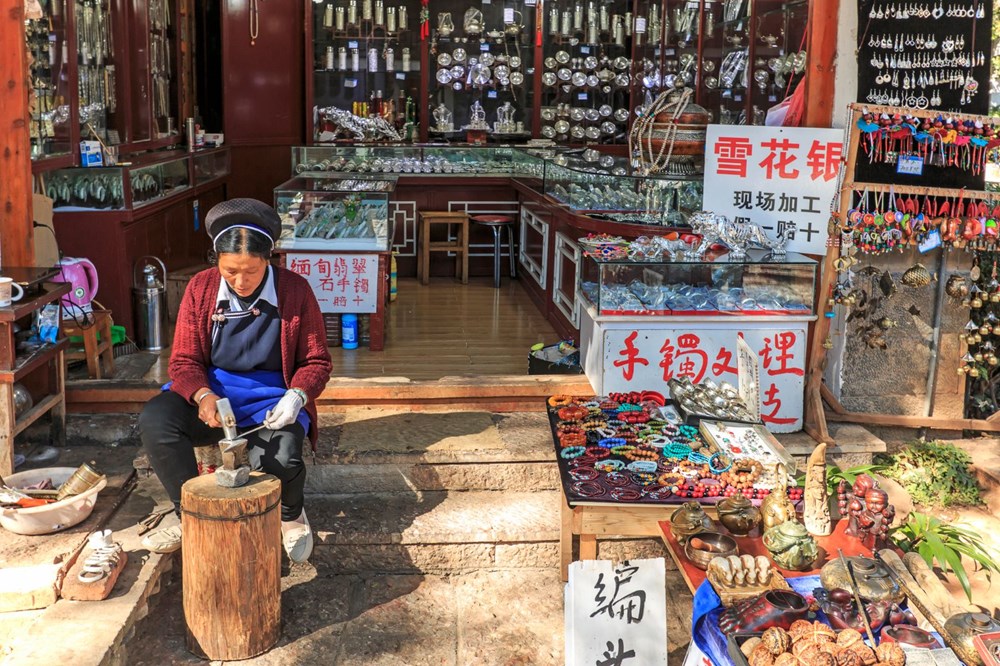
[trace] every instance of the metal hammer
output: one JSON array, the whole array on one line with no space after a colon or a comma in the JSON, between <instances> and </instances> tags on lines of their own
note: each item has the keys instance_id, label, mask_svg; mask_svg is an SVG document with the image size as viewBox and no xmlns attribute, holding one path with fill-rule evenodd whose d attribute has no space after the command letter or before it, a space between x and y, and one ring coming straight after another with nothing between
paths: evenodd
<instances>
[{"instance_id":1,"label":"metal hammer","mask_svg":"<svg viewBox=\"0 0 1000 666\"><path fill-rule=\"evenodd\" d=\"M236 419L229 399L224 398L217 401L217 409L224 433L224 438L219 441L223 464L221 468L217 468L215 474L218 485L231 488L243 486L248 482L250 473L250 466L238 464L245 459L245 453L248 440L238 435Z\"/></svg>"}]
</instances>

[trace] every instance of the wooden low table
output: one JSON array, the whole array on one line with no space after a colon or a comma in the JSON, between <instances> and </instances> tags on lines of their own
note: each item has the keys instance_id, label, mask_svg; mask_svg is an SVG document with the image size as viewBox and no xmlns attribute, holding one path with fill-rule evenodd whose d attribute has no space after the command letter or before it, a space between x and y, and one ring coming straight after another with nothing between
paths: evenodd
<instances>
[{"instance_id":1,"label":"wooden low table","mask_svg":"<svg viewBox=\"0 0 1000 666\"><path fill-rule=\"evenodd\" d=\"M838 557L838 548L842 550L845 556L872 556L871 550L863 546L859 540L844 534L849 521L839 520L831 536L815 537L819 548L819 556L814 563L814 568L804 571L785 570L775 565L775 567L786 579L819 574L821 568L832 559ZM658 531L690 590L693 594L706 578L706 572L693 565L685 556L683 547L673 535L668 520L661 520ZM762 542L759 529L751 532L751 536L741 537L732 535L719 524L717 531L732 536L737 542L740 554L763 555L773 562Z\"/></svg>"}]
</instances>

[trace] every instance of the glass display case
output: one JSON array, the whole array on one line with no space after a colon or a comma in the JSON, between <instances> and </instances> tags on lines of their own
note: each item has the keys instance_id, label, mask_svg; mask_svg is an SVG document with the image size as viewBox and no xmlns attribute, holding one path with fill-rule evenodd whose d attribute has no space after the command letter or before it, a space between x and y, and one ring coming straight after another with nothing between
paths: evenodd
<instances>
[{"instance_id":1,"label":"glass display case","mask_svg":"<svg viewBox=\"0 0 1000 666\"><path fill-rule=\"evenodd\" d=\"M799 316L812 314L817 262L803 255L790 252L784 256L775 256L764 250L749 250L745 259L734 260L727 254L695 260L686 259L681 252L675 253L673 261L605 258L598 252L588 252L581 268L581 290L601 316L662 315L688 316L723 315L746 316Z\"/></svg>"},{"instance_id":2,"label":"glass display case","mask_svg":"<svg viewBox=\"0 0 1000 666\"><path fill-rule=\"evenodd\" d=\"M110 0L77 0L74 4L76 21L76 44L80 137L84 140L92 140L97 137L111 145L120 143L119 131L112 125L117 110L116 67L113 61L112 16Z\"/></svg>"},{"instance_id":3,"label":"glass display case","mask_svg":"<svg viewBox=\"0 0 1000 666\"><path fill-rule=\"evenodd\" d=\"M25 9L25 37L30 76L30 87L28 92L29 128L32 160L37 160L71 154L73 145L70 129L70 103L72 88L68 35L69 10L65 0L51 0L46 3L33 3Z\"/></svg>"},{"instance_id":4,"label":"glass display case","mask_svg":"<svg viewBox=\"0 0 1000 666\"><path fill-rule=\"evenodd\" d=\"M419 99L421 53L420 25L421 5L414 0L326 0L310 4L312 33L312 88L314 109L335 108L345 110L362 117L381 116L397 129L405 141L415 140L416 104ZM337 130L336 125L319 115L312 137L317 141L331 141Z\"/></svg>"},{"instance_id":5,"label":"glass display case","mask_svg":"<svg viewBox=\"0 0 1000 666\"><path fill-rule=\"evenodd\" d=\"M703 183L700 178L692 177L641 176L634 173L627 160L587 150L582 156L559 154L544 162L544 193L573 210L584 212L600 219L640 224L678 225L689 215L702 209Z\"/></svg>"},{"instance_id":6,"label":"glass display case","mask_svg":"<svg viewBox=\"0 0 1000 666\"><path fill-rule=\"evenodd\" d=\"M46 184L46 193L54 201L54 209L63 211L76 210L118 210L131 208L135 209L166 198L189 188L191 184L187 154L180 151L171 151L148 157L145 163L137 163L127 166L79 168L62 169L49 173Z\"/></svg>"},{"instance_id":7,"label":"glass display case","mask_svg":"<svg viewBox=\"0 0 1000 666\"><path fill-rule=\"evenodd\" d=\"M404 146L340 147L311 146L292 148L292 173L302 174L330 172L345 173L382 173L406 175L476 175L507 176L516 175L519 168L529 169L528 164L533 164L532 171L536 173L542 171L539 158L529 155L518 155L519 149L500 147L443 146L408 147Z\"/></svg>"},{"instance_id":8,"label":"glass display case","mask_svg":"<svg viewBox=\"0 0 1000 666\"><path fill-rule=\"evenodd\" d=\"M196 152L192 155L191 160L193 167L195 185L200 185L215 179L226 176L230 173L230 152L228 146Z\"/></svg>"},{"instance_id":9,"label":"glass display case","mask_svg":"<svg viewBox=\"0 0 1000 666\"><path fill-rule=\"evenodd\" d=\"M388 200L396 185L396 177L377 177L354 176L350 177L299 175L277 187L274 192L274 205L282 221L282 231L276 247L281 250L353 250L388 251L393 237L393 229L389 219Z\"/></svg>"}]
</instances>

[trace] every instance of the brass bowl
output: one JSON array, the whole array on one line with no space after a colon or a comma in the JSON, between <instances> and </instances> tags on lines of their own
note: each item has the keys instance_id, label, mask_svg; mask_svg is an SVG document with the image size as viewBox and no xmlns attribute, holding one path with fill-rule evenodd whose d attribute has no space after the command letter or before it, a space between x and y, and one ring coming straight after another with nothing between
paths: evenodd
<instances>
[{"instance_id":1,"label":"brass bowl","mask_svg":"<svg viewBox=\"0 0 1000 666\"><path fill-rule=\"evenodd\" d=\"M687 558L699 569L707 570L709 562L716 557L727 557L733 555L738 555L738 545L732 537L715 532L702 531L692 535L685 544L684 552Z\"/></svg>"}]
</instances>

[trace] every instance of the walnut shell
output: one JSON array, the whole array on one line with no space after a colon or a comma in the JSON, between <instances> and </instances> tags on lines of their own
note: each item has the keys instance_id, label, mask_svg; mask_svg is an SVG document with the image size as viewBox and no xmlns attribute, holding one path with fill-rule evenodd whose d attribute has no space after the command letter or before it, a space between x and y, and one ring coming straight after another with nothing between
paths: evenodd
<instances>
[{"instance_id":1,"label":"walnut shell","mask_svg":"<svg viewBox=\"0 0 1000 666\"><path fill-rule=\"evenodd\" d=\"M811 637L803 637L793 643L792 650L793 654L800 657L807 651L817 648L821 643Z\"/></svg>"},{"instance_id":2,"label":"walnut shell","mask_svg":"<svg viewBox=\"0 0 1000 666\"><path fill-rule=\"evenodd\" d=\"M844 647L832 642L822 642L818 644L822 651L830 654L836 657L841 652L845 649Z\"/></svg>"},{"instance_id":3,"label":"walnut shell","mask_svg":"<svg viewBox=\"0 0 1000 666\"><path fill-rule=\"evenodd\" d=\"M861 658L863 666L872 666L877 663L876 653L869 647L863 644L851 646L848 650L856 653Z\"/></svg>"},{"instance_id":4,"label":"walnut shell","mask_svg":"<svg viewBox=\"0 0 1000 666\"><path fill-rule=\"evenodd\" d=\"M814 659L808 666L837 666L836 657L829 652L823 651L823 647L820 646L817 653L814 655Z\"/></svg>"},{"instance_id":5,"label":"walnut shell","mask_svg":"<svg viewBox=\"0 0 1000 666\"><path fill-rule=\"evenodd\" d=\"M812 623L806 620L800 620L793 621L788 631L791 636L794 640L811 633L812 627Z\"/></svg>"},{"instance_id":6,"label":"walnut shell","mask_svg":"<svg viewBox=\"0 0 1000 666\"><path fill-rule=\"evenodd\" d=\"M837 638L836 632L829 626L819 621L814 621L812 628L812 635L814 639L831 642L835 642Z\"/></svg>"},{"instance_id":7,"label":"walnut shell","mask_svg":"<svg viewBox=\"0 0 1000 666\"><path fill-rule=\"evenodd\" d=\"M846 648L837 655L837 666L863 666L862 658L855 652Z\"/></svg>"},{"instance_id":8,"label":"walnut shell","mask_svg":"<svg viewBox=\"0 0 1000 666\"><path fill-rule=\"evenodd\" d=\"M761 638L755 636L750 638L741 645L740 649L744 656L749 657L753 651L761 642Z\"/></svg>"},{"instance_id":9,"label":"walnut shell","mask_svg":"<svg viewBox=\"0 0 1000 666\"><path fill-rule=\"evenodd\" d=\"M749 666L774 666L774 657L763 644L758 644L751 653L748 659Z\"/></svg>"},{"instance_id":10,"label":"walnut shell","mask_svg":"<svg viewBox=\"0 0 1000 666\"><path fill-rule=\"evenodd\" d=\"M792 654L788 653L783 653L777 657L774 663L774 666L803 666L803 662L799 660L799 658Z\"/></svg>"},{"instance_id":11,"label":"walnut shell","mask_svg":"<svg viewBox=\"0 0 1000 666\"><path fill-rule=\"evenodd\" d=\"M762 644L766 646L771 653L776 656L789 651L791 649L792 641L790 635L783 629L779 627L772 627L764 631L761 637Z\"/></svg>"},{"instance_id":12,"label":"walnut shell","mask_svg":"<svg viewBox=\"0 0 1000 666\"><path fill-rule=\"evenodd\" d=\"M836 641L837 644L845 647L849 647L854 645L863 644L863 637L856 629L848 628L839 632Z\"/></svg>"},{"instance_id":13,"label":"walnut shell","mask_svg":"<svg viewBox=\"0 0 1000 666\"><path fill-rule=\"evenodd\" d=\"M904 666L906 662L906 655L902 648L896 643L882 643L876 649L876 656L879 662L891 666Z\"/></svg>"}]
</instances>

